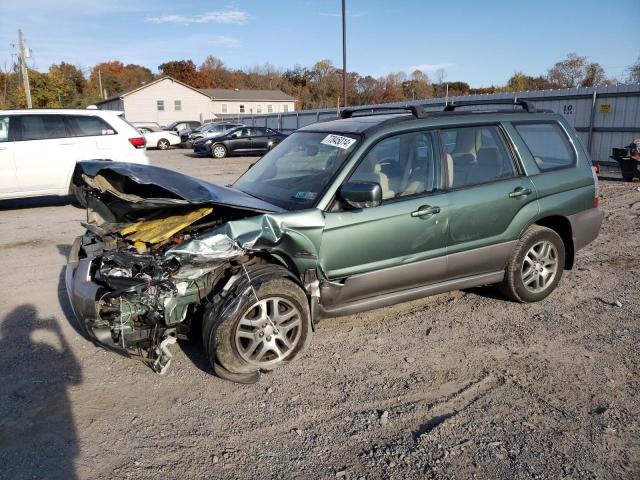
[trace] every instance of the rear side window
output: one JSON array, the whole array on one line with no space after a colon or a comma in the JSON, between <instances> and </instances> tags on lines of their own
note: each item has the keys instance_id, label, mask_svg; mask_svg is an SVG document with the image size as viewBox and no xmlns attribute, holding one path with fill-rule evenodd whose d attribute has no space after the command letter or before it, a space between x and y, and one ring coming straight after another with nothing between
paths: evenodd
<instances>
[{"instance_id":1,"label":"rear side window","mask_svg":"<svg viewBox=\"0 0 640 480\"><path fill-rule=\"evenodd\" d=\"M14 117L14 121L16 122L15 129L16 140L20 141L64 138L68 136L66 126L62 115L24 115Z\"/></svg>"},{"instance_id":2,"label":"rear side window","mask_svg":"<svg viewBox=\"0 0 640 480\"><path fill-rule=\"evenodd\" d=\"M447 156L448 186L452 188L460 188L477 185L515 176L517 172L513 161L499 127L490 125L465 127L442 130L441 135Z\"/></svg>"},{"instance_id":3,"label":"rear side window","mask_svg":"<svg viewBox=\"0 0 640 480\"><path fill-rule=\"evenodd\" d=\"M67 121L68 121L74 136L93 136L112 135L116 133L112 127L101 118L96 116L66 116Z\"/></svg>"},{"instance_id":4,"label":"rear side window","mask_svg":"<svg viewBox=\"0 0 640 480\"><path fill-rule=\"evenodd\" d=\"M516 129L527 146L541 171L546 171L569 167L575 165L576 160L574 151L563 129L555 122L547 123L523 123L514 125Z\"/></svg>"}]
</instances>

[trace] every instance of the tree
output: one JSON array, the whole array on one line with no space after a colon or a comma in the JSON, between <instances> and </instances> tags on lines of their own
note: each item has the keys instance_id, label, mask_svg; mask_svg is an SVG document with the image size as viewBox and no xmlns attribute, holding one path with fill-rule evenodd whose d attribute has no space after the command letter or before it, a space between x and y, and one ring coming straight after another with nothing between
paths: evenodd
<instances>
[{"instance_id":1,"label":"tree","mask_svg":"<svg viewBox=\"0 0 640 480\"><path fill-rule=\"evenodd\" d=\"M409 100L432 98L433 89L429 77L420 70L417 69L412 72L409 80L403 82L402 86L405 98Z\"/></svg>"},{"instance_id":2,"label":"tree","mask_svg":"<svg viewBox=\"0 0 640 480\"><path fill-rule=\"evenodd\" d=\"M640 56L639 56L635 63L628 68L628 73L627 82L630 83L636 84L640 84Z\"/></svg>"},{"instance_id":3,"label":"tree","mask_svg":"<svg viewBox=\"0 0 640 480\"><path fill-rule=\"evenodd\" d=\"M158 68L162 76L168 76L194 87L198 87L198 73L195 65L192 60L178 60L176 61L171 61L161 64Z\"/></svg>"},{"instance_id":4,"label":"tree","mask_svg":"<svg viewBox=\"0 0 640 480\"><path fill-rule=\"evenodd\" d=\"M593 87L605 84L607 81L604 70L599 63L590 63L585 67L584 71L584 75L580 83L580 87Z\"/></svg>"},{"instance_id":5,"label":"tree","mask_svg":"<svg viewBox=\"0 0 640 480\"><path fill-rule=\"evenodd\" d=\"M517 71L508 81L506 86L506 90L515 92L520 91L526 91L550 89L555 86L543 76L533 77Z\"/></svg>"},{"instance_id":6,"label":"tree","mask_svg":"<svg viewBox=\"0 0 640 480\"><path fill-rule=\"evenodd\" d=\"M548 72L548 77L549 81L559 88L573 88L578 87L585 76L585 71L587 64L587 57L579 56L574 53L569 53L566 59L556 63Z\"/></svg>"}]
</instances>

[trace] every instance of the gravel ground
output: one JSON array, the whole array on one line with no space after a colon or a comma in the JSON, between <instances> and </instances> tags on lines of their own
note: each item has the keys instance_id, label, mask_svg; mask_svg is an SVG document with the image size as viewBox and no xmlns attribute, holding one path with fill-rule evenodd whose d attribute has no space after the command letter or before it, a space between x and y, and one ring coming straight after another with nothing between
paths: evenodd
<instances>
[{"instance_id":1,"label":"gravel ground","mask_svg":"<svg viewBox=\"0 0 640 480\"><path fill-rule=\"evenodd\" d=\"M310 349L292 364L247 387L214 378L198 344L181 343L170 374L160 377L141 364L95 347L75 332L62 278L65 259L84 213L60 198L0 202L0 380L0 478L15 479L127 478L136 479L177 478L522 478L638 478L640 474L640 357L638 349L640 306L640 183L623 183L613 176L600 180L606 218L600 238L577 255L576 268L564 276L558 289L544 302L524 306L504 300L491 287L460 291L348 317L320 322ZM149 153L153 163L222 183L233 181L254 159L238 158L221 161L189 157L181 150Z\"/></svg>"}]
</instances>

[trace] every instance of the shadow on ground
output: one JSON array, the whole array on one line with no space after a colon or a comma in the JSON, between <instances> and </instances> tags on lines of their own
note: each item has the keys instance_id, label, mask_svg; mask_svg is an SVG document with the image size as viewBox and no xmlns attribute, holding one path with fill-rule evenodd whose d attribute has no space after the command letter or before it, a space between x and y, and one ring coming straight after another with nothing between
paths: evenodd
<instances>
[{"instance_id":1,"label":"shadow on ground","mask_svg":"<svg viewBox=\"0 0 640 480\"><path fill-rule=\"evenodd\" d=\"M25 304L15 308L0 321L0 371L2 375L2 387L0 391L0 453L1 477L13 479L76 479L74 461L80 452L68 391L69 387L82 383L81 367L67 344L56 319L40 317L33 305Z\"/></svg>"}]
</instances>

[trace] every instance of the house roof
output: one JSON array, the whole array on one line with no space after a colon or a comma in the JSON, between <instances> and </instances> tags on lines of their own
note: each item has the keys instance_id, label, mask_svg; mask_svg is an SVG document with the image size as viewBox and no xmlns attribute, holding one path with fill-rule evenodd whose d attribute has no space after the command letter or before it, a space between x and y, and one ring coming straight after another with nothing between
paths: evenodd
<instances>
[{"instance_id":1,"label":"house roof","mask_svg":"<svg viewBox=\"0 0 640 480\"><path fill-rule=\"evenodd\" d=\"M94 103L98 105L122 98L152 85L168 79L201 94L209 97L213 100L234 100L257 101L295 101L294 98L279 90L251 90L229 89L197 89L185 83L168 76L164 76L140 86L134 89L114 95L108 98Z\"/></svg>"},{"instance_id":2,"label":"house roof","mask_svg":"<svg viewBox=\"0 0 640 480\"><path fill-rule=\"evenodd\" d=\"M258 101L295 101L294 97L290 96L279 90L258 90L248 89L244 90L238 89L199 89L199 91L209 96L214 100L235 100Z\"/></svg>"}]
</instances>

